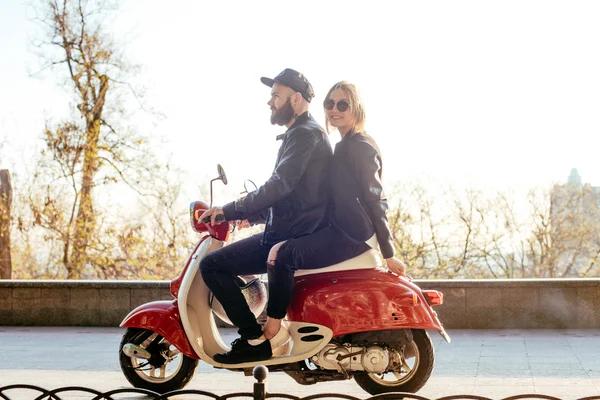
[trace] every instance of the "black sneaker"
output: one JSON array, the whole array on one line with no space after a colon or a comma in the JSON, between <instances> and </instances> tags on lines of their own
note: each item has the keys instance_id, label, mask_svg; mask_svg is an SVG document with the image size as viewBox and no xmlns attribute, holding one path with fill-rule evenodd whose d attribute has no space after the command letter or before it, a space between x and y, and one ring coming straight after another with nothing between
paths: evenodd
<instances>
[{"instance_id":1,"label":"black sneaker","mask_svg":"<svg viewBox=\"0 0 600 400\"><path fill-rule=\"evenodd\" d=\"M249 344L247 340L240 337L232 342L230 351L226 353L216 354L213 356L214 361L224 364L235 364L265 360L272 357L272 351L270 342L267 340L255 346Z\"/></svg>"}]
</instances>

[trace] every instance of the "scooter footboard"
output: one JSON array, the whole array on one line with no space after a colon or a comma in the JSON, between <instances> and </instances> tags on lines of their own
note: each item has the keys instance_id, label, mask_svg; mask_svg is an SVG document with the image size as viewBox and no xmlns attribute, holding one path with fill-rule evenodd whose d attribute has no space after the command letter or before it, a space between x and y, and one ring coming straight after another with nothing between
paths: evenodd
<instances>
[{"instance_id":1,"label":"scooter footboard","mask_svg":"<svg viewBox=\"0 0 600 400\"><path fill-rule=\"evenodd\" d=\"M171 301L157 301L144 304L138 307L129 313L121 323L119 327L130 328L140 328L153 331L164 337L170 343L188 357L196 359L200 359L191 346L180 321L177 300Z\"/></svg>"}]
</instances>

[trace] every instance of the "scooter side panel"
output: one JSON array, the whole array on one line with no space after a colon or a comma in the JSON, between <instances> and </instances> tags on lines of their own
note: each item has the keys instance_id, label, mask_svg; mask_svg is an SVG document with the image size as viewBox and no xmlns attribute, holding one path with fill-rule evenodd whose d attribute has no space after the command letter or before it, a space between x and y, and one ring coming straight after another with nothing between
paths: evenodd
<instances>
[{"instance_id":1,"label":"scooter side panel","mask_svg":"<svg viewBox=\"0 0 600 400\"><path fill-rule=\"evenodd\" d=\"M122 327L141 328L151 330L162 336L185 355L191 358L200 359L190 345L180 320L177 301L157 301L144 304L130 312L120 325Z\"/></svg>"},{"instance_id":2,"label":"scooter side panel","mask_svg":"<svg viewBox=\"0 0 600 400\"><path fill-rule=\"evenodd\" d=\"M435 313L429 305L418 287L408 280L379 269L344 271L303 276L296 279L292 302L286 313L290 321L309 322L326 326L332 328L334 337L351 333L393 329L413 328L439 331L443 329Z\"/></svg>"},{"instance_id":3,"label":"scooter side panel","mask_svg":"<svg viewBox=\"0 0 600 400\"><path fill-rule=\"evenodd\" d=\"M186 273L199 247L204 241L211 236L204 236L197 244L194 249L194 250L190 255L188 259L184 268L178 277L170 281L170 292L173 297L177 299L179 294L180 287Z\"/></svg>"}]
</instances>

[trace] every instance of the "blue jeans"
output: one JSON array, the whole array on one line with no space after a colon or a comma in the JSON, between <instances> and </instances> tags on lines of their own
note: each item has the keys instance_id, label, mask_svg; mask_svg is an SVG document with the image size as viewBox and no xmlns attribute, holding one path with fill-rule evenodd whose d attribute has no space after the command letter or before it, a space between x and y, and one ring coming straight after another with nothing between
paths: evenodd
<instances>
[{"instance_id":1,"label":"blue jeans","mask_svg":"<svg viewBox=\"0 0 600 400\"><path fill-rule=\"evenodd\" d=\"M236 282L235 277L242 275L262 274L268 271L269 283L269 300L267 308L267 315L272 318L283 319L291 300L294 280L294 272L299 269L321 268L332 265L361 254L371 248L365 243L354 244L335 228L329 227L310 235L288 240L280 249L274 265L267 265L268 254L272 246L261 244L262 234L257 234L219 249L206 255L200 265L200 270L205 283L222 305L229 318L238 328L238 332L243 339L254 339L262 336L262 327L258 324Z\"/></svg>"}]
</instances>

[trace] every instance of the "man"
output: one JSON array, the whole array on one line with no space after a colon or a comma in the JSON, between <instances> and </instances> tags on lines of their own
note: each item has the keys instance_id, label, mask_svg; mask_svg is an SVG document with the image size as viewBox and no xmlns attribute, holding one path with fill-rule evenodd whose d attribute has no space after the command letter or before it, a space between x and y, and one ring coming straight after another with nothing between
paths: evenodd
<instances>
[{"instance_id":1,"label":"man","mask_svg":"<svg viewBox=\"0 0 600 400\"><path fill-rule=\"evenodd\" d=\"M283 328L273 337L265 337L261 327L250 310L235 280L235 276L266 273L267 269L267 260L271 247L276 243L316 232L326 225L326 215L329 198L328 189L328 168L333 152L327 135L307 111L314 94L312 86L302 74L292 69L286 69L273 79L262 77L261 81L272 89L269 104L271 111L271 123L288 127L286 133L277 137L283 139L272 176L258 189L239 200L207 210L200 218L211 216L211 223L216 224L216 215L223 214L226 221L247 220L251 223L266 223L264 232L224 247L207 255L202 261L200 267L204 281L220 302L232 322L238 327L241 338L234 341L230 352L213 356L215 361L227 364L264 360L272 357L272 349L285 343L290 336ZM277 302L277 293L270 292L269 303Z\"/></svg>"}]
</instances>

